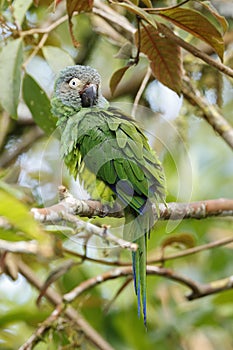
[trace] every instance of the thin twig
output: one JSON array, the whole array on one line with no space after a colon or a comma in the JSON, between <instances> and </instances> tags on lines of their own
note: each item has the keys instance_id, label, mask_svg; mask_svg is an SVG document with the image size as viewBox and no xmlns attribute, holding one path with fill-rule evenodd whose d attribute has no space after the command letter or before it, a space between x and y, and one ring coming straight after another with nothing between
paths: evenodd
<instances>
[{"instance_id":1,"label":"thin twig","mask_svg":"<svg viewBox=\"0 0 233 350\"><path fill-rule=\"evenodd\" d=\"M36 45L34 49L30 55L23 64L22 67L22 69L25 69L28 64L32 59L32 58L36 56L40 49L42 49L49 35L48 33L44 33L42 37L38 44Z\"/></svg>"},{"instance_id":2,"label":"thin twig","mask_svg":"<svg viewBox=\"0 0 233 350\"><path fill-rule=\"evenodd\" d=\"M181 251L180 252L161 257L148 259L147 263L150 264L158 263L163 262L170 260L174 260L177 259L191 255L207 250L222 246L224 246L233 243L233 237L226 237L228 238L223 238L223 239L208 243Z\"/></svg>"},{"instance_id":3,"label":"thin twig","mask_svg":"<svg viewBox=\"0 0 233 350\"><path fill-rule=\"evenodd\" d=\"M136 30L132 24L127 20L127 18L116 11L111 7L108 6L101 1L99 0L95 0L93 9L93 13L96 14L119 27L119 26L125 31L126 31L132 35Z\"/></svg>"},{"instance_id":4,"label":"thin twig","mask_svg":"<svg viewBox=\"0 0 233 350\"><path fill-rule=\"evenodd\" d=\"M149 65L148 68L143 80L144 81L142 81L135 98L134 101L132 110L131 115L134 119L135 118L136 110L137 108L142 95L147 85L151 75L151 69Z\"/></svg>"},{"instance_id":5,"label":"thin twig","mask_svg":"<svg viewBox=\"0 0 233 350\"><path fill-rule=\"evenodd\" d=\"M152 264L159 263L177 259L196 254L203 251L227 245L233 243L233 237L231 236L212 242L211 242L191 248L180 251L176 253L170 254L162 257L148 258L147 263L148 265ZM4 240L0 240L0 250L13 253L32 254L36 255L40 254L40 248L37 242L32 241L26 242L22 241L18 242L9 242ZM114 261L110 260L93 258L88 256L69 249L63 246L62 250L63 254L64 254L78 258L82 261L87 260L99 264L110 266L131 266L133 262L129 261L122 261L118 260Z\"/></svg>"},{"instance_id":6,"label":"thin twig","mask_svg":"<svg viewBox=\"0 0 233 350\"><path fill-rule=\"evenodd\" d=\"M136 251L138 247L137 243L132 243L123 239L117 237L111 233L108 226L100 227L97 226L89 222L85 222L79 219L75 216L70 214L62 214L62 219L72 223L76 225L76 229L81 230L79 229L84 230L87 234L95 235L105 240L118 246L123 249L126 249L132 251Z\"/></svg>"},{"instance_id":7,"label":"thin twig","mask_svg":"<svg viewBox=\"0 0 233 350\"><path fill-rule=\"evenodd\" d=\"M233 69L213 59L208 55L205 52L201 51L184 40L178 36L162 23L156 22L157 24L158 30L166 37L170 39L189 52L195 56L201 59L208 64L213 67L217 69L226 75L233 77Z\"/></svg>"},{"instance_id":8,"label":"thin twig","mask_svg":"<svg viewBox=\"0 0 233 350\"><path fill-rule=\"evenodd\" d=\"M53 327L54 322L57 321L62 312L63 312L64 306L62 308L62 305L60 305L56 307L56 308L47 319L42 322L36 330L18 350L32 350L36 344L40 342L42 338L48 330L52 327Z\"/></svg>"},{"instance_id":9,"label":"thin twig","mask_svg":"<svg viewBox=\"0 0 233 350\"><path fill-rule=\"evenodd\" d=\"M132 276L129 276L124 282L121 286L116 292L115 294L104 307L103 311L105 312L103 313L107 313L118 297L122 292L128 285L132 280Z\"/></svg>"},{"instance_id":10,"label":"thin twig","mask_svg":"<svg viewBox=\"0 0 233 350\"><path fill-rule=\"evenodd\" d=\"M44 134L42 130L37 126L33 126L23 134L20 138L18 144L17 142L17 147L6 148L3 152L0 157L0 168L9 166L11 162L12 162L25 150L34 142L38 139L42 137Z\"/></svg>"},{"instance_id":11,"label":"thin twig","mask_svg":"<svg viewBox=\"0 0 233 350\"><path fill-rule=\"evenodd\" d=\"M233 243L233 237L231 236L219 240L190 248L171 254L160 257L152 258L154 257L148 258L147 263L148 265L153 264L159 263L163 263L170 260L173 260L196 254L203 251L227 245ZM86 256L75 251L72 251L64 247L63 252L63 253L77 257L83 260L86 260L94 262L99 264L111 266L131 266L133 262L129 261L125 261L125 262L117 260L118 261L108 261L105 259L99 259Z\"/></svg>"},{"instance_id":12,"label":"thin twig","mask_svg":"<svg viewBox=\"0 0 233 350\"><path fill-rule=\"evenodd\" d=\"M4 145L6 139L8 134L11 123L11 119L9 114L5 111L4 110L1 112L0 121L0 151Z\"/></svg>"},{"instance_id":13,"label":"thin twig","mask_svg":"<svg viewBox=\"0 0 233 350\"><path fill-rule=\"evenodd\" d=\"M195 106L198 106L200 111L202 112L202 116L224 140L233 150L233 128L229 122L224 118L216 107L208 103L206 99L197 92L192 85L190 80L186 77L187 78L183 79L182 92L183 94L190 103Z\"/></svg>"},{"instance_id":14,"label":"thin twig","mask_svg":"<svg viewBox=\"0 0 233 350\"><path fill-rule=\"evenodd\" d=\"M68 15L65 15L57 20L47 27L43 28L33 28L29 30L21 31L19 35L23 37L36 34L42 34L49 33L57 27L68 19Z\"/></svg>"}]
</instances>

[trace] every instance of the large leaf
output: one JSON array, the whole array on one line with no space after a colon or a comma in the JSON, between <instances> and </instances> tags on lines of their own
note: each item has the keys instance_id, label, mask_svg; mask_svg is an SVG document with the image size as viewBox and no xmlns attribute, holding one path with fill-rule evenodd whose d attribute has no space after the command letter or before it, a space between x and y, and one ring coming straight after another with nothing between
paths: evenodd
<instances>
[{"instance_id":1,"label":"large leaf","mask_svg":"<svg viewBox=\"0 0 233 350\"><path fill-rule=\"evenodd\" d=\"M19 100L19 96L21 80L21 66L23 59L23 46L22 39L18 37L18 39L10 41L3 47L0 53L0 80L1 84L0 93L0 103L5 110L14 118L17 118L17 109Z\"/></svg>"},{"instance_id":2,"label":"large leaf","mask_svg":"<svg viewBox=\"0 0 233 350\"><path fill-rule=\"evenodd\" d=\"M88 12L92 11L94 0L66 0L66 5L68 16L68 20L69 28L72 40L75 47L78 47L79 45L79 44L76 39L73 32L73 25L71 20L74 12L79 12L77 13L84 12Z\"/></svg>"},{"instance_id":3,"label":"large leaf","mask_svg":"<svg viewBox=\"0 0 233 350\"><path fill-rule=\"evenodd\" d=\"M150 0L142 0L143 3L149 8L153 7L153 6Z\"/></svg>"},{"instance_id":4,"label":"large leaf","mask_svg":"<svg viewBox=\"0 0 233 350\"><path fill-rule=\"evenodd\" d=\"M44 46L42 49L44 57L54 72L57 74L59 71L67 66L73 65L75 64L73 58L65 51L58 47L52 46Z\"/></svg>"},{"instance_id":5,"label":"large leaf","mask_svg":"<svg viewBox=\"0 0 233 350\"><path fill-rule=\"evenodd\" d=\"M136 32L135 37L136 43L138 44L140 34L140 48L142 52L148 56L153 75L162 83L179 94L181 89L182 68L181 55L180 47L172 41L159 33L157 29L150 25L141 27L140 33Z\"/></svg>"},{"instance_id":6,"label":"large leaf","mask_svg":"<svg viewBox=\"0 0 233 350\"><path fill-rule=\"evenodd\" d=\"M210 1L204 1L201 3L201 7L202 6L210 12L213 17L217 20L218 24L220 24L221 28L224 34L227 31L228 27L228 23L225 18L226 17L221 16L214 7L211 3Z\"/></svg>"},{"instance_id":7,"label":"large leaf","mask_svg":"<svg viewBox=\"0 0 233 350\"><path fill-rule=\"evenodd\" d=\"M66 0L66 4L68 16L71 17L72 17L73 13L76 12L80 13L81 12L88 12L92 10L93 6L93 0Z\"/></svg>"},{"instance_id":8,"label":"large leaf","mask_svg":"<svg viewBox=\"0 0 233 350\"><path fill-rule=\"evenodd\" d=\"M156 23L153 17L153 15L148 14L146 11L139 7L135 4L133 2L129 3L113 1L111 1L111 3L125 8L132 13L138 15L140 19L144 19L146 22L150 24L156 28Z\"/></svg>"},{"instance_id":9,"label":"large leaf","mask_svg":"<svg viewBox=\"0 0 233 350\"><path fill-rule=\"evenodd\" d=\"M46 134L51 134L55 130L56 126L56 118L52 115L51 110L50 101L45 92L30 75L26 74L23 81L23 97L25 102L30 110L32 114L33 118L38 126L43 130L44 130Z\"/></svg>"},{"instance_id":10,"label":"large leaf","mask_svg":"<svg viewBox=\"0 0 233 350\"><path fill-rule=\"evenodd\" d=\"M113 95L115 91L123 76L130 66L125 66L121 68L114 72L111 78L110 83L110 88L112 95Z\"/></svg>"},{"instance_id":11,"label":"large leaf","mask_svg":"<svg viewBox=\"0 0 233 350\"><path fill-rule=\"evenodd\" d=\"M44 240L47 236L38 224L34 219L30 213L28 208L20 201L12 195L6 191L4 189L0 181L0 216L7 218L8 222L19 230L23 232L28 238L33 239L40 241Z\"/></svg>"},{"instance_id":12,"label":"large leaf","mask_svg":"<svg viewBox=\"0 0 233 350\"><path fill-rule=\"evenodd\" d=\"M13 4L14 14L15 19L18 25L21 26L23 22L25 16L28 9L31 5L32 4L32 0L14 0Z\"/></svg>"},{"instance_id":13,"label":"large leaf","mask_svg":"<svg viewBox=\"0 0 233 350\"><path fill-rule=\"evenodd\" d=\"M223 38L221 34L211 22L204 16L200 13L194 10L183 8L178 7L173 9L163 10L159 11L159 15L168 20L172 22L179 27L195 36L209 44L217 53L221 59L223 59L224 49L224 42Z\"/></svg>"}]
</instances>

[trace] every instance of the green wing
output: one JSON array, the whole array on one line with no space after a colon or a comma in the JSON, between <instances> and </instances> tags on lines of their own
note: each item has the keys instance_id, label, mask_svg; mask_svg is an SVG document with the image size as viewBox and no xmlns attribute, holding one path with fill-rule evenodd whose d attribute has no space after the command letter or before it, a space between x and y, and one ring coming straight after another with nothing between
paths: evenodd
<instances>
[{"instance_id":1,"label":"green wing","mask_svg":"<svg viewBox=\"0 0 233 350\"><path fill-rule=\"evenodd\" d=\"M108 196L111 197L113 192L122 201L124 205L129 205L139 214L143 205L148 199L153 203L157 203L164 200L164 177L160 163L153 150L150 149L147 139L136 124L119 111L111 108L105 110L98 108L86 108L69 118L65 128L62 133L62 154L69 169L71 174L76 178L79 172L85 187L95 199L102 198L108 200ZM96 191L95 184L101 189ZM112 190L107 190L106 186ZM88 174L90 172L95 175Z\"/></svg>"}]
</instances>

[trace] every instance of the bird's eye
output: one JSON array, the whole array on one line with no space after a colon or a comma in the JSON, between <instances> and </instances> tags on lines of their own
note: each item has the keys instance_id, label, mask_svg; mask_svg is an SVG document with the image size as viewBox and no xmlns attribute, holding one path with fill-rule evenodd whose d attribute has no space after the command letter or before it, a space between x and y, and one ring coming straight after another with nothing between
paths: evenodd
<instances>
[{"instance_id":1,"label":"bird's eye","mask_svg":"<svg viewBox=\"0 0 233 350\"><path fill-rule=\"evenodd\" d=\"M69 82L69 86L73 89L75 89L79 86L81 85L81 81L77 78L72 78Z\"/></svg>"}]
</instances>

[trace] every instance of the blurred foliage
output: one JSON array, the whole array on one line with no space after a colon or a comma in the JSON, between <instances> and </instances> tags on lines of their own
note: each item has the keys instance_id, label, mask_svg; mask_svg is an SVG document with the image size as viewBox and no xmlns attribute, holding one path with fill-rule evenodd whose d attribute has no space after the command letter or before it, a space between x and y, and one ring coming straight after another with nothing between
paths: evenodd
<instances>
[{"instance_id":1,"label":"blurred foliage","mask_svg":"<svg viewBox=\"0 0 233 350\"><path fill-rule=\"evenodd\" d=\"M55 131L57 120L51 115L49 103L56 74L63 67L74 64L88 64L93 66L101 73L103 94L113 103L130 114L135 97L150 64L153 74L147 82L135 115L162 160L166 175L168 192L167 201L186 202L214 198L233 198L233 173L232 150L203 118L198 106L191 106L185 98L179 97L184 72L191 80L199 94L207 99L209 103L219 109L224 118L232 122L233 87L230 78L186 51L182 52L177 44L164 46L157 40L160 34L156 30L156 21L162 25L168 25L182 39L218 60L217 55L222 59L224 50L224 63L233 69L233 24L232 1L189 1L181 7L170 8L182 1L138 1L113 3L101 1L93 1L1 0L0 5L0 190L0 239L10 242L37 240L40 244L40 255L15 254L16 260L9 256L17 271L17 259L21 259L32 268L43 282L57 268L65 263L67 256L60 256L59 244L83 254L83 239L71 237L69 228L61 235L35 222L29 212L32 206L46 206L57 203L57 186L63 182L76 197L87 198L87 194L78 183L70 178L60 159L58 137ZM148 332L144 328L141 320L137 319L137 307L132 284L128 284L108 309L109 304L125 281L121 278L102 283L82 294L72 304L115 349L125 349L196 350L202 348L208 350L233 350L232 290L190 302L185 299L187 288L161 277L148 276ZM54 309L44 297L40 306L36 307L36 300L39 294L21 274L15 281L4 265L4 254L1 250L0 303L0 349L13 350L21 346ZM162 247L166 253L174 253L191 246L205 244L232 235L232 218L211 218L204 220L191 220L160 222L156 224L148 244L149 259L161 256ZM232 244L179 259L165 262L165 266L194 280L205 283L232 275ZM62 316L50 329L34 349L95 349L92 345ZM112 266L85 261L72 267L54 284L57 291L63 294L92 277L109 270ZM120 253L123 261L130 261L130 253L113 249L99 239L94 238L88 242L87 255L94 259L116 261ZM144 54L139 57L136 43L140 41L136 14L145 20L139 30L144 34L140 49ZM115 233L120 222L116 219L97 219L91 221L97 224L111 224ZM153 14L142 10L149 5L156 10ZM76 14L76 10L87 13ZM154 37L148 36L155 31Z\"/></svg>"}]
</instances>

